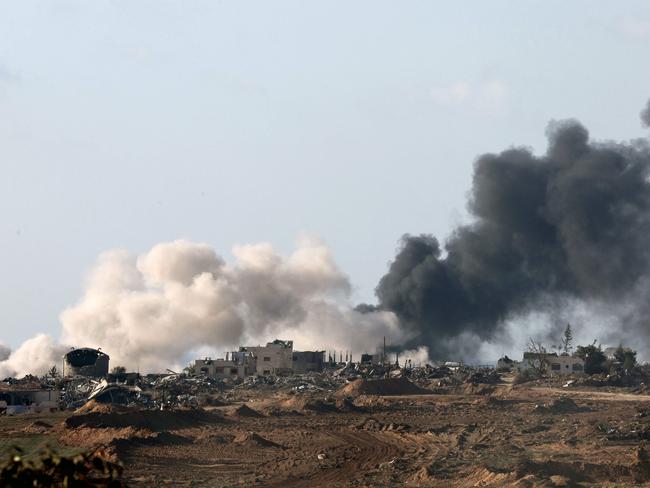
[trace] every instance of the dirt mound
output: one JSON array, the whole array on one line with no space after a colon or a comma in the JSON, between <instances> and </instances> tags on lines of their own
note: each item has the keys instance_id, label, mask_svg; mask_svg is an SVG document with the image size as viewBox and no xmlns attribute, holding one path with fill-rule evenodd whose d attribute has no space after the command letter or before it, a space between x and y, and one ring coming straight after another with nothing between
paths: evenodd
<instances>
[{"instance_id":1,"label":"dirt mound","mask_svg":"<svg viewBox=\"0 0 650 488\"><path fill-rule=\"evenodd\" d=\"M228 411L229 416L237 417L241 417L260 418L265 416L256 410L255 410L244 404Z\"/></svg>"},{"instance_id":2,"label":"dirt mound","mask_svg":"<svg viewBox=\"0 0 650 488\"><path fill-rule=\"evenodd\" d=\"M344 386L336 392L338 397L356 397L362 395L377 395L382 396L405 395L427 394L432 393L428 390L422 389L405 378L389 378L373 380L358 379Z\"/></svg>"},{"instance_id":3,"label":"dirt mound","mask_svg":"<svg viewBox=\"0 0 650 488\"><path fill-rule=\"evenodd\" d=\"M308 396L296 396L284 402L283 406L288 409L300 412L307 412L324 413L339 412L335 404L321 399L315 399Z\"/></svg>"},{"instance_id":4,"label":"dirt mound","mask_svg":"<svg viewBox=\"0 0 650 488\"><path fill-rule=\"evenodd\" d=\"M87 402L76 410L75 409L75 414L100 413L108 413L121 412L128 411L128 408L124 406L111 404L106 404L100 403L93 399Z\"/></svg>"},{"instance_id":5,"label":"dirt mound","mask_svg":"<svg viewBox=\"0 0 650 488\"><path fill-rule=\"evenodd\" d=\"M355 404L350 398L345 397L341 398L337 398L335 405L337 409L341 412L367 412L368 410L366 407Z\"/></svg>"},{"instance_id":6,"label":"dirt mound","mask_svg":"<svg viewBox=\"0 0 650 488\"><path fill-rule=\"evenodd\" d=\"M496 390L496 386L491 384L475 383L468 383L458 388L460 389L457 393L461 394L470 395L490 395Z\"/></svg>"},{"instance_id":7,"label":"dirt mound","mask_svg":"<svg viewBox=\"0 0 650 488\"><path fill-rule=\"evenodd\" d=\"M240 444L251 445L251 444L260 446L265 447L282 447L281 445L267 439L253 432L244 432L235 436L233 442Z\"/></svg>"},{"instance_id":8,"label":"dirt mound","mask_svg":"<svg viewBox=\"0 0 650 488\"><path fill-rule=\"evenodd\" d=\"M42 434L48 431L52 428L52 425L40 420L37 420L24 428L23 431L24 433L33 434Z\"/></svg>"},{"instance_id":9,"label":"dirt mound","mask_svg":"<svg viewBox=\"0 0 650 488\"><path fill-rule=\"evenodd\" d=\"M133 427L96 429L88 427L78 427L80 428L70 429L63 432L59 439L63 444L91 448L106 447L115 448L119 450L136 446L153 446L191 444L194 440L190 437L182 436L168 432L153 432L147 429L138 429Z\"/></svg>"},{"instance_id":10,"label":"dirt mound","mask_svg":"<svg viewBox=\"0 0 650 488\"><path fill-rule=\"evenodd\" d=\"M197 410L164 411L156 410L128 410L124 411L106 413L93 411L89 413L73 415L65 420L65 427L71 428L87 427L97 429L114 428L118 429L123 428L145 429L156 432L196 427L203 425L226 422L223 418L214 413Z\"/></svg>"},{"instance_id":11,"label":"dirt mound","mask_svg":"<svg viewBox=\"0 0 650 488\"><path fill-rule=\"evenodd\" d=\"M354 398L353 402L356 407L366 410L378 411L383 410L389 410L391 407L391 403L387 400L385 398L373 395L361 395L358 397Z\"/></svg>"},{"instance_id":12,"label":"dirt mound","mask_svg":"<svg viewBox=\"0 0 650 488\"><path fill-rule=\"evenodd\" d=\"M87 447L94 448L110 446L121 440L131 440L135 438L143 438L153 434L150 430L138 429L132 427L96 429L88 427L80 427L78 428L64 430L59 437L59 441L63 444L79 447Z\"/></svg>"}]
</instances>

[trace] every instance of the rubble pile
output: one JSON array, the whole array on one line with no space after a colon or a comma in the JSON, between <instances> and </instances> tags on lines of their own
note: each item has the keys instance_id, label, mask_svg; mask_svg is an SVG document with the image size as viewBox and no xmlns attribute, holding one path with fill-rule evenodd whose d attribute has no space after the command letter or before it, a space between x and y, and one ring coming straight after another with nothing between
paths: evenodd
<instances>
[{"instance_id":1,"label":"rubble pile","mask_svg":"<svg viewBox=\"0 0 650 488\"><path fill-rule=\"evenodd\" d=\"M25 389L47 389L55 386L53 381L49 381L45 378L41 378L31 375L27 375L19 379L10 377L6 378L0 382L0 389L18 388Z\"/></svg>"},{"instance_id":2,"label":"rubble pile","mask_svg":"<svg viewBox=\"0 0 650 488\"><path fill-rule=\"evenodd\" d=\"M420 387L434 391L439 391L450 390L465 386L486 385L495 385L501 382L500 374L495 369L485 368L476 368L463 365L451 368L446 366L435 367L430 365L423 367L404 371L404 376Z\"/></svg>"},{"instance_id":3,"label":"rubble pile","mask_svg":"<svg viewBox=\"0 0 650 488\"><path fill-rule=\"evenodd\" d=\"M137 376L131 381L124 382L110 381L106 378L99 380L79 376L64 379L61 383L62 396L61 407L67 409L76 409L91 400L98 403L121 405L133 407L160 409L183 407L194 407L223 404L220 398L225 386L223 381L215 380L206 377L172 373L168 375L161 375Z\"/></svg>"},{"instance_id":4,"label":"rubble pile","mask_svg":"<svg viewBox=\"0 0 650 488\"><path fill-rule=\"evenodd\" d=\"M350 379L350 376L346 374L337 374L337 372L345 368L341 368L340 370L317 373L309 373L297 375L285 376L252 376L245 379L239 383L232 386L232 390L247 390L260 387L268 386L278 391L297 393L310 392L324 392L333 391Z\"/></svg>"},{"instance_id":5,"label":"rubble pile","mask_svg":"<svg viewBox=\"0 0 650 488\"><path fill-rule=\"evenodd\" d=\"M255 375L244 378L237 377L214 379L189 372L145 375L135 373L123 374L109 374L104 378L98 379L81 376L42 378L31 376L20 379L7 378L0 387L14 388L55 389L60 391L60 409L77 410L88 402L94 404L118 405L131 408L160 410L183 408L220 407L244 399L249 394L260 390L291 395L314 394L321 396L333 395L347 386L372 384L374 379L407 386L397 390L407 390L416 393L446 392L450 389L467 385L494 385L500 381L499 374L493 369L477 368L451 363L435 366L428 364L421 367L402 367L398 364L347 363L328 363L323 371L289 375Z\"/></svg>"},{"instance_id":6,"label":"rubble pile","mask_svg":"<svg viewBox=\"0 0 650 488\"><path fill-rule=\"evenodd\" d=\"M608 373L594 374L587 376L577 377L570 382L567 386L576 387L582 386L595 387L641 387L650 386L650 368L645 365L638 365L629 370L622 369L618 371Z\"/></svg>"}]
</instances>

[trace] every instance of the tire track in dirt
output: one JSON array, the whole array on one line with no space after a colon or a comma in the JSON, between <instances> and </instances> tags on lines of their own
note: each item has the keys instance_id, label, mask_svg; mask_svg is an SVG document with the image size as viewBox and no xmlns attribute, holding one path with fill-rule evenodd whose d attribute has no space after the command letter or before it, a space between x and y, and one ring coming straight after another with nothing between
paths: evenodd
<instances>
[{"instance_id":1,"label":"tire track in dirt","mask_svg":"<svg viewBox=\"0 0 650 488\"><path fill-rule=\"evenodd\" d=\"M350 459L345 459L343 463L323 469L316 465L315 470L320 470L309 476L299 479L288 479L277 481L267 486L271 487L304 488L312 488L316 486L336 486L340 483L344 486L348 485L349 481L356 475L385 461L392 459L401 454L401 450L394 444L381 439L381 434L377 435L365 432L330 431L329 435L340 441L342 446L356 448L356 453Z\"/></svg>"}]
</instances>

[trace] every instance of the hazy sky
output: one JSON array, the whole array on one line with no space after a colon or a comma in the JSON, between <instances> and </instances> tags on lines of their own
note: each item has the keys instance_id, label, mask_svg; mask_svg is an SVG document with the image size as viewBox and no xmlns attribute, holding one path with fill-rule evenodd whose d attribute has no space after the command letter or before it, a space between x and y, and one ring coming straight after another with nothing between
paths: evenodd
<instances>
[{"instance_id":1,"label":"hazy sky","mask_svg":"<svg viewBox=\"0 0 650 488\"><path fill-rule=\"evenodd\" d=\"M443 239L465 215L465 199L470 186L473 161L478 154L521 144L545 150L544 128L551 118L576 117L588 126L594 139L627 139L646 136L637 116L650 95L650 3L574 1L447 2L421 1L150 1L23 1L0 2L0 340L13 347L40 330L58 336L60 310L78 301L85 276L100 251L118 247L142 253L158 242L181 238L212 244L228 258L232 244L268 241L287 253L302 231L322 235L356 287L354 299L372 301L374 288L404 233L432 233Z\"/></svg>"}]
</instances>

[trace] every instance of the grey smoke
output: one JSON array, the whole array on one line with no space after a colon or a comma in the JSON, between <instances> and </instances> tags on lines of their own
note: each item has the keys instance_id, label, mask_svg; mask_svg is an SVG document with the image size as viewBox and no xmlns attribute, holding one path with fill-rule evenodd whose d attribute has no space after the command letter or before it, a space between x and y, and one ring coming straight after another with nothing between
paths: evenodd
<instances>
[{"instance_id":1,"label":"grey smoke","mask_svg":"<svg viewBox=\"0 0 650 488\"><path fill-rule=\"evenodd\" d=\"M561 316L566 303L627 304L626 326L648 335L650 324L644 305L650 298L645 282L650 275L650 186L648 182L650 151L647 141L636 141L626 144L603 144L590 142L587 129L576 120L549 123L547 153L539 158L526 148L511 148L500 153L482 155L476 160L468 208L473 218L471 223L457 227L443 245L432 235L404 235L400 250L376 288L380 308L394 312L411 337L402 347L429 346L433 358L447 356L460 337L473 337L475 350L484 342L500 337L516 318L540 310Z\"/></svg>"},{"instance_id":2,"label":"grey smoke","mask_svg":"<svg viewBox=\"0 0 650 488\"><path fill-rule=\"evenodd\" d=\"M11 353L11 349L7 346L1 343L0 344L0 361L4 361L9 358L9 357Z\"/></svg>"},{"instance_id":3,"label":"grey smoke","mask_svg":"<svg viewBox=\"0 0 650 488\"><path fill-rule=\"evenodd\" d=\"M642 110L640 115L641 117L642 122L645 127L650 127L650 100L648 100L646 107Z\"/></svg>"}]
</instances>

